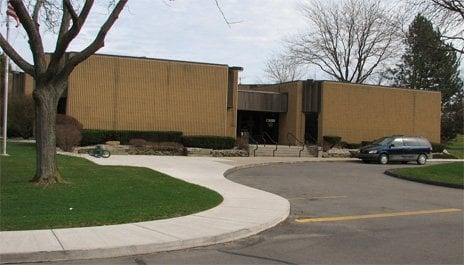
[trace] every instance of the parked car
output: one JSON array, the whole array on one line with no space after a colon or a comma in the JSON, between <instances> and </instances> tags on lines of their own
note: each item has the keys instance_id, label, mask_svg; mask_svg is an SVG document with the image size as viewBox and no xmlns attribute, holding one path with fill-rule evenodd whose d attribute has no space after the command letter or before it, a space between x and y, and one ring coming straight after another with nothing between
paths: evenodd
<instances>
[{"instance_id":1,"label":"parked car","mask_svg":"<svg viewBox=\"0 0 464 265\"><path fill-rule=\"evenodd\" d=\"M385 165L391 161L397 161L405 163L411 161L415 161L420 165L424 165L431 156L432 151L432 147L429 141L423 137L401 136L392 136L379 139L371 144L361 148L358 157L365 162L375 161Z\"/></svg>"}]
</instances>

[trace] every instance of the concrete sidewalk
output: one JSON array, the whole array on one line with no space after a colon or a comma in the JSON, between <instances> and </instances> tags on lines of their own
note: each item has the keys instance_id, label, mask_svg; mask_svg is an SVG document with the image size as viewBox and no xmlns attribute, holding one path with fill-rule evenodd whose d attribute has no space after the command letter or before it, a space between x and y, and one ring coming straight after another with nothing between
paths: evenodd
<instances>
[{"instance_id":1,"label":"concrete sidewalk","mask_svg":"<svg viewBox=\"0 0 464 265\"><path fill-rule=\"evenodd\" d=\"M276 225L287 218L290 208L289 202L285 199L273 194L244 186L228 180L223 176L225 172L234 167L233 161L224 159L195 157L118 156L113 156L108 159L87 158L101 165L124 165L150 168L180 179L209 188L218 192L224 197L223 203L213 209L183 217L161 220L127 224L79 228L23 231L10 231L0 232L0 263L34 262L99 258L141 254L182 249L226 242L250 236Z\"/></svg>"},{"instance_id":2,"label":"concrete sidewalk","mask_svg":"<svg viewBox=\"0 0 464 265\"><path fill-rule=\"evenodd\" d=\"M314 161L360 161L356 159L343 159L338 158L326 159L315 158L261 157L231 158L189 157L125 156L113 156L108 159L99 159L83 156L98 164L107 165L124 165L150 168L183 180L209 188L218 192L224 197L223 203L213 209L183 217L137 223L94 227L25 231L0 232L0 263L13 263L102 258L159 252L163 251L183 249L226 242L250 236L272 227L286 219L289 213L290 205L286 199L273 194L241 185L225 179L224 175L240 168L277 163L298 163Z\"/></svg>"}]
</instances>

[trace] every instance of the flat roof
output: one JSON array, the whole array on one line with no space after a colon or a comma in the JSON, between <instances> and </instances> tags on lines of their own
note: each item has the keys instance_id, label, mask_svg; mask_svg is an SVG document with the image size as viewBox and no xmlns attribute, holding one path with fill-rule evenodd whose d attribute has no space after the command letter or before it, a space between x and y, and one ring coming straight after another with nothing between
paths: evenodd
<instances>
[{"instance_id":1,"label":"flat roof","mask_svg":"<svg viewBox=\"0 0 464 265\"><path fill-rule=\"evenodd\" d=\"M274 86L284 84L294 83L301 82L311 81L325 83L323 82L332 83L343 84L355 86L374 87L382 88L387 89L403 90L408 91L413 91L431 93L441 93L440 91L436 91L420 89L415 89L404 87L396 87L383 85L369 84L354 83L337 81L331 80L315 80L310 79L306 80L299 80L289 81L281 83L271 84L239 84L245 86L257 87Z\"/></svg>"},{"instance_id":2,"label":"flat roof","mask_svg":"<svg viewBox=\"0 0 464 265\"><path fill-rule=\"evenodd\" d=\"M234 66L230 66L226 64L222 64L203 62L176 60L170 59L154 58L142 56L117 55L114 54L96 53L91 56L102 56L106 57L123 58L138 60L146 60L159 61L166 62L181 63L196 64L203 65L218 66L231 68L234 70L243 70L243 68L242 67ZM71 51L67 53L78 53L75 51Z\"/></svg>"}]
</instances>

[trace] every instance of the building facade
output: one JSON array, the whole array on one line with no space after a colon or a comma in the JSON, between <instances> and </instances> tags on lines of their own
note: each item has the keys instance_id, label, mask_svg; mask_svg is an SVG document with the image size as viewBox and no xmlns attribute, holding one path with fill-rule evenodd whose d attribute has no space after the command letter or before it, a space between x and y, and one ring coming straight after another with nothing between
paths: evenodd
<instances>
[{"instance_id":1,"label":"building facade","mask_svg":"<svg viewBox=\"0 0 464 265\"><path fill-rule=\"evenodd\" d=\"M206 135L235 137L246 131L256 142L274 142L297 145L303 142L321 143L323 136L340 136L344 142L353 143L373 140L384 136L401 134L423 136L434 142L440 142L441 93L435 92L336 82L307 80L271 85L238 85L239 75L242 68L225 65L96 54L75 68L68 81L68 88L60 100L58 111L76 117L83 125L85 129L155 131L181 131L186 135ZM33 81L28 75L16 75L17 90L29 95L33 89Z\"/></svg>"},{"instance_id":2,"label":"building facade","mask_svg":"<svg viewBox=\"0 0 464 265\"><path fill-rule=\"evenodd\" d=\"M260 136L266 134L275 139L282 144L297 144L302 141L307 142L320 143L324 136L340 136L344 142L355 143L372 140L389 135L412 135L423 136L433 142L440 142L441 94L437 92L337 82L306 80L273 85L241 85L239 88L238 131L247 131L259 142L264 137Z\"/></svg>"}]
</instances>

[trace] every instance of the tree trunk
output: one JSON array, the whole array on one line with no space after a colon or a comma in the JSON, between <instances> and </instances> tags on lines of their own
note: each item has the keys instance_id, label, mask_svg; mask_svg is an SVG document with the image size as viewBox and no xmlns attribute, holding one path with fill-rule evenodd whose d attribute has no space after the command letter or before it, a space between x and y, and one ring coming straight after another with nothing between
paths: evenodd
<instances>
[{"instance_id":1,"label":"tree trunk","mask_svg":"<svg viewBox=\"0 0 464 265\"><path fill-rule=\"evenodd\" d=\"M33 93L35 109L35 127L36 149L37 158L36 159L36 173L32 181L40 185L47 185L64 182L58 170L56 162L56 120L58 100L59 98L57 86L49 85L37 85L37 86Z\"/></svg>"}]
</instances>

